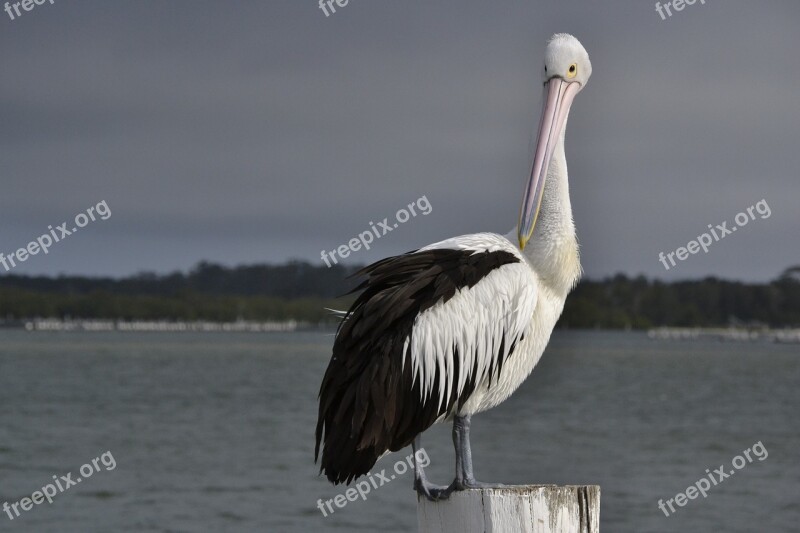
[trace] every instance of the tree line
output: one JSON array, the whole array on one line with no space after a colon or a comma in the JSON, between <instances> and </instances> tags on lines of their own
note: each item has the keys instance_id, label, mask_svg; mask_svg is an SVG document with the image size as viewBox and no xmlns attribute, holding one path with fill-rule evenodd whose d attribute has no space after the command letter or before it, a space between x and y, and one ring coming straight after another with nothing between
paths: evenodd
<instances>
[{"instance_id":1,"label":"tree line","mask_svg":"<svg viewBox=\"0 0 800 533\"><path fill-rule=\"evenodd\" d=\"M209 320L214 321L255 320L261 321L293 319L313 323L337 322L327 308L346 309L354 297L347 294L358 282L351 277L360 267L336 266L329 268L294 260L282 265L253 265L229 267L203 262L188 272L165 274L144 273L119 279L78 276L51 277L10 275L0 276L0 319L9 324L32 318L92 318L138 320ZM800 266L789 269L769 283L745 283L709 277L701 280L669 282L620 275L600 280L583 280L568 298L559 327L582 328L639 329L660 326L723 326L732 324L765 325L773 327L800 326Z\"/></svg>"}]
</instances>

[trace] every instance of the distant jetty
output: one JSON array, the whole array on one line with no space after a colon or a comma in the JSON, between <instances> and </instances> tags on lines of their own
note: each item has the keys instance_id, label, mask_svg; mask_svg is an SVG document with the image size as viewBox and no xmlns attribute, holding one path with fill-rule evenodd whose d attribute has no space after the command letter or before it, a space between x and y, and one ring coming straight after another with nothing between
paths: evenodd
<instances>
[{"instance_id":1,"label":"distant jetty","mask_svg":"<svg viewBox=\"0 0 800 533\"><path fill-rule=\"evenodd\" d=\"M663 327L648 330L649 339L664 340L713 340L733 342L766 342L789 343L800 343L800 329L744 328L740 327L720 328L683 328Z\"/></svg>"},{"instance_id":2,"label":"distant jetty","mask_svg":"<svg viewBox=\"0 0 800 533\"><path fill-rule=\"evenodd\" d=\"M139 320L131 321L117 320L45 319L34 319L18 324L28 331L81 331L96 332L111 331L134 332L235 332L250 333L273 332L290 332L309 327L307 323L294 320L258 322L254 321L216 322L204 321L143 321Z\"/></svg>"}]
</instances>

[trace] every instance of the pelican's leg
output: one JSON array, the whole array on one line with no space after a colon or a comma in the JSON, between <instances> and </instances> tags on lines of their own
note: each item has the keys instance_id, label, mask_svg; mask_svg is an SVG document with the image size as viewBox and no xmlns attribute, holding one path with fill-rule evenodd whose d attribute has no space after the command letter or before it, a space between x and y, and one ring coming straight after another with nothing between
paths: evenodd
<instances>
[{"instance_id":1,"label":"pelican's leg","mask_svg":"<svg viewBox=\"0 0 800 533\"><path fill-rule=\"evenodd\" d=\"M421 436L417 435L412 444L414 459L415 470L414 487L418 494L426 498L431 501L435 501L448 498L453 486L447 487L432 484L426 478L423 467L420 463L416 452L421 449Z\"/></svg>"},{"instance_id":2,"label":"pelican's leg","mask_svg":"<svg viewBox=\"0 0 800 533\"><path fill-rule=\"evenodd\" d=\"M453 437L456 455L456 479L454 483L456 490L460 490L482 488L502 488L504 485L497 483L484 483L476 481L473 472L473 468L469 435L471 422L471 415L457 416L454 418L453 431Z\"/></svg>"}]
</instances>

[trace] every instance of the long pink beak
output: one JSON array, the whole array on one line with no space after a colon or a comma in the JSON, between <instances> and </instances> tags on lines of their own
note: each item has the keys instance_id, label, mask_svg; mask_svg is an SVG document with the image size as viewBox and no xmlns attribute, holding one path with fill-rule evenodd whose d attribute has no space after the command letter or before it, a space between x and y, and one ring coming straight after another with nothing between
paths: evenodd
<instances>
[{"instance_id":1,"label":"long pink beak","mask_svg":"<svg viewBox=\"0 0 800 533\"><path fill-rule=\"evenodd\" d=\"M574 98L581 88L580 82L568 82L560 78L551 78L545 85L545 95L531 174L523 200L520 215L518 230L519 247L522 251L532 236L540 209L546 179L553 153L560 136Z\"/></svg>"}]
</instances>

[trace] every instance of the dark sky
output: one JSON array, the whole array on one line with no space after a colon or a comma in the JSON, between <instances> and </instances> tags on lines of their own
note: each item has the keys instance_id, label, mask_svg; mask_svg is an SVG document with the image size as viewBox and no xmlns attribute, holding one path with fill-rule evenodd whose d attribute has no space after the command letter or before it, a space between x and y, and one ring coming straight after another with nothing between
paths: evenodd
<instances>
[{"instance_id":1,"label":"dark sky","mask_svg":"<svg viewBox=\"0 0 800 533\"><path fill-rule=\"evenodd\" d=\"M0 11L0 250L7 255L79 213L105 199L112 213L18 266L13 273L72 273L121 275L147 270L187 269L202 259L229 264L308 259L321 265L320 250L335 248L424 194L433 212L415 217L345 261L358 264L466 232L510 230L515 224L527 173L530 138L540 107L540 71L545 43L554 32L571 32L583 42L593 62L593 78L574 104L566 138L571 190L585 274L595 278L617 272L673 279L713 275L746 280L769 280L800 260L798 173L800 166L800 1L706 0L662 20L651 1L353 0L327 19L314 0L228 1L99 1L55 0L13 19ZM657 253L674 251L713 225L727 221L764 198L771 212L666 272Z\"/></svg>"}]
</instances>

